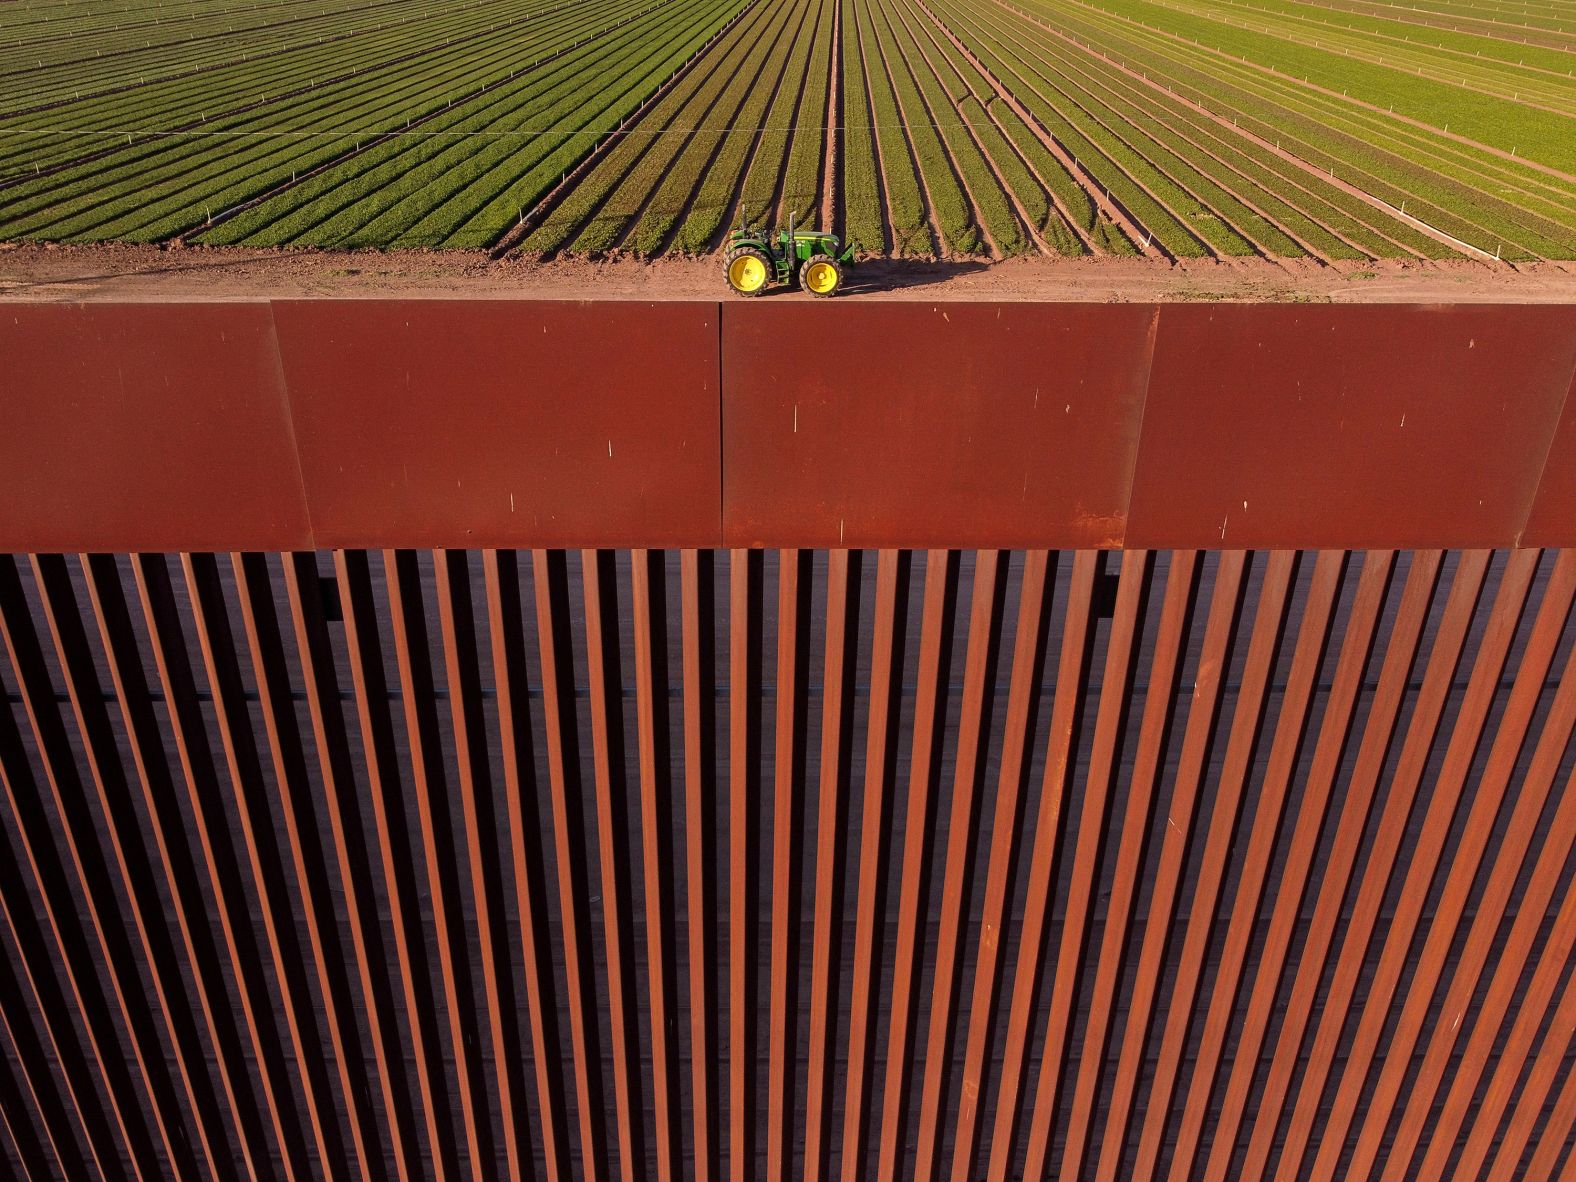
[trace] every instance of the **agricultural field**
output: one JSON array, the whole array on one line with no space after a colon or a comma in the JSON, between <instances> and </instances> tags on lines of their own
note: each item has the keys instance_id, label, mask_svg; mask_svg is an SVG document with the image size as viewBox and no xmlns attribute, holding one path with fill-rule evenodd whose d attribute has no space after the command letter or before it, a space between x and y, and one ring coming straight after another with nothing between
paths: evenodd
<instances>
[{"instance_id":1,"label":"agricultural field","mask_svg":"<svg viewBox=\"0 0 1576 1182\"><path fill-rule=\"evenodd\" d=\"M0 240L332 248L428 248L585 255L699 254L716 250L731 226L797 219L850 236L865 253L897 256L1134 255L1163 259L1265 257L1357 264L1369 259L1576 259L1576 8L1557 0L844 0L13 0L0 18Z\"/></svg>"}]
</instances>

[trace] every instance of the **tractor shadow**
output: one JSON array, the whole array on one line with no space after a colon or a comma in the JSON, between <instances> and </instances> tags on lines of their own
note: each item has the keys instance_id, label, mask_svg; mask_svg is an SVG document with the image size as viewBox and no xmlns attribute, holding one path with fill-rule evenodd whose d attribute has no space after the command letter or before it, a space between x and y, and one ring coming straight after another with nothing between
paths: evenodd
<instances>
[{"instance_id":1,"label":"tractor shadow","mask_svg":"<svg viewBox=\"0 0 1576 1182\"><path fill-rule=\"evenodd\" d=\"M879 258L857 263L848 275L842 292L851 295L871 292L919 289L948 283L964 277L981 274L989 269L989 263L981 260L915 260Z\"/></svg>"}]
</instances>

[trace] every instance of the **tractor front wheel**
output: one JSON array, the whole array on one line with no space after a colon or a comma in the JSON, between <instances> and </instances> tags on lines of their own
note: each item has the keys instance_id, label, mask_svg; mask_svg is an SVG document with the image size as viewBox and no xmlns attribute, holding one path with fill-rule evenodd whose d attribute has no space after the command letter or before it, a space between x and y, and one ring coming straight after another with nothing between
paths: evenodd
<instances>
[{"instance_id":1,"label":"tractor front wheel","mask_svg":"<svg viewBox=\"0 0 1576 1182\"><path fill-rule=\"evenodd\" d=\"M833 296L840 288L843 281L842 268L834 258L825 254L816 254L807 259L800 269L799 278L801 288L816 297L823 298Z\"/></svg>"},{"instance_id":2,"label":"tractor front wheel","mask_svg":"<svg viewBox=\"0 0 1576 1182\"><path fill-rule=\"evenodd\" d=\"M744 296L757 296L767 288L772 271L771 261L762 250L752 247L743 247L729 252L725 257L724 268L727 281L734 291Z\"/></svg>"}]
</instances>

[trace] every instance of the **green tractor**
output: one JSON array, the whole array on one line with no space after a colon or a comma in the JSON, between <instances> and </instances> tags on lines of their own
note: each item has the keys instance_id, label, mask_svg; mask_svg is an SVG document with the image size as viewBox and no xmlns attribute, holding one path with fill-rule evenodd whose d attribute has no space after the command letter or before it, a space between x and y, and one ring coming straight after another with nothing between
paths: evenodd
<instances>
[{"instance_id":1,"label":"green tractor","mask_svg":"<svg viewBox=\"0 0 1576 1182\"><path fill-rule=\"evenodd\" d=\"M723 261L726 279L735 292L747 296L760 295L772 282L789 283L797 277L800 287L815 297L829 297L841 290L846 269L852 265L855 248L853 242L844 247L836 235L820 231L796 230L790 217L788 228L775 234L743 226L729 234Z\"/></svg>"}]
</instances>

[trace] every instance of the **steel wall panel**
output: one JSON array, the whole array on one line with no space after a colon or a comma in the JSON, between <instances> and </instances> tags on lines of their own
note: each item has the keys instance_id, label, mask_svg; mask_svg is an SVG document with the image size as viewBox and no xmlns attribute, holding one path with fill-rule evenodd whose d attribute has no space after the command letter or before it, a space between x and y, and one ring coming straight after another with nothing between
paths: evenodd
<instances>
[{"instance_id":1,"label":"steel wall panel","mask_svg":"<svg viewBox=\"0 0 1576 1182\"><path fill-rule=\"evenodd\" d=\"M705 303L553 303L514 301L281 301L274 305L318 546L405 545L711 544L716 538L719 473L717 306Z\"/></svg>"},{"instance_id":2,"label":"steel wall panel","mask_svg":"<svg viewBox=\"0 0 1576 1182\"><path fill-rule=\"evenodd\" d=\"M1576 377L1572 377L1571 392L1565 398L1564 410L1543 466L1540 484L1523 539L1523 544L1537 546L1576 546Z\"/></svg>"},{"instance_id":3,"label":"steel wall panel","mask_svg":"<svg viewBox=\"0 0 1576 1182\"><path fill-rule=\"evenodd\" d=\"M1517 541L1532 505L1542 464L1576 363L1576 309L1545 306L1314 306L1260 304L1229 306L1166 306L1162 311L1131 507L1130 545L1250 546L1292 544L1305 546L1508 545Z\"/></svg>"},{"instance_id":4,"label":"steel wall panel","mask_svg":"<svg viewBox=\"0 0 1576 1182\"><path fill-rule=\"evenodd\" d=\"M192 549L215 546L277 549L308 545L310 536L269 310L267 304L169 304L11 305L0 316L0 541L16 550Z\"/></svg>"},{"instance_id":5,"label":"steel wall panel","mask_svg":"<svg viewBox=\"0 0 1576 1182\"><path fill-rule=\"evenodd\" d=\"M723 312L724 464L723 514L726 545L989 545L1110 546L1121 542L1157 309L1147 305L1014 304L840 304L728 305Z\"/></svg>"}]
</instances>

